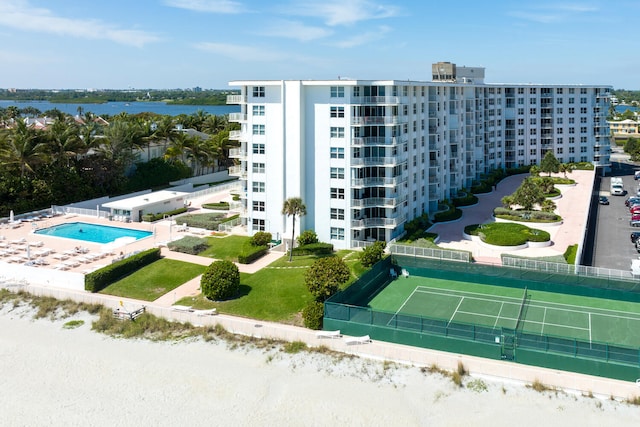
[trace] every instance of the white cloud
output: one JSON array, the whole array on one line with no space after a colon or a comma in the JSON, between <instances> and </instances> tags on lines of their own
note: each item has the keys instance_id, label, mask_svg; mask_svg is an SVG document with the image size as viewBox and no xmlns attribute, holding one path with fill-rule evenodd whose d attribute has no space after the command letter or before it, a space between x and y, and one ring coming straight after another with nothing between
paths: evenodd
<instances>
[{"instance_id":1,"label":"white cloud","mask_svg":"<svg viewBox=\"0 0 640 427\"><path fill-rule=\"evenodd\" d=\"M258 34L266 36L288 38L294 39L305 42L322 38L329 36L334 32L325 28L314 26L309 26L297 21L281 20L272 23L265 29Z\"/></svg>"},{"instance_id":2,"label":"white cloud","mask_svg":"<svg viewBox=\"0 0 640 427\"><path fill-rule=\"evenodd\" d=\"M575 16L582 14L593 12L600 10L596 7L584 4L572 3L560 3L558 4L551 4L533 5L527 10L514 11L508 12L509 15L518 18L529 21L546 24L555 23L566 21Z\"/></svg>"},{"instance_id":3,"label":"white cloud","mask_svg":"<svg viewBox=\"0 0 640 427\"><path fill-rule=\"evenodd\" d=\"M368 0L336 0L310 1L297 1L288 7L284 12L294 15L307 16L321 18L328 26L348 25L367 20L389 18L397 15L400 11L397 7L378 3Z\"/></svg>"},{"instance_id":4,"label":"white cloud","mask_svg":"<svg viewBox=\"0 0 640 427\"><path fill-rule=\"evenodd\" d=\"M165 0L165 4L172 7L180 8L200 12L216 13L233 14L245 12L245 8L242 3L231 0Z\"/></svg>"},{"instance_id":5,"label":"white cloud","mask_svg":"<svg viewBox=\"0 0 640 427\"><path fill-rule=\"evenodd\" d=\"M74 19L56 16L48 9L32 7L25 0L4 0L0 5L0 25L20 30L90 39L110 40L117 43L141 47L148 43L158 41L158 37L145 31L121 29L98 20L86 19Z\"/></svg>"},{"instance_id":6,"label":"white cloud","mask_svg":"<svg viewBox=\"0 0 640 427\"><path fill-rule=\"evenodd\" d=\"M196 49L242 61L255 62L255 61L264 62L282 61L287 58L287 55L281 52L274 51L270 51L262 47L243 45L224 43L202 42L193 45Z\"/></svg>"},{"instance_id":7,"label":"white cloud","mask_svg":"<svg viewBox=\"0 0 640 427\"><path fill-rule=\"evenodd\" d=\"M380 26L377 31L371 31L359 34L345 39L334 44L336 46L340 48L350 48L366 44L373 41L381 39L384 35L390 31L390 28L386 26Z\"/></svg>"}]
</instances>

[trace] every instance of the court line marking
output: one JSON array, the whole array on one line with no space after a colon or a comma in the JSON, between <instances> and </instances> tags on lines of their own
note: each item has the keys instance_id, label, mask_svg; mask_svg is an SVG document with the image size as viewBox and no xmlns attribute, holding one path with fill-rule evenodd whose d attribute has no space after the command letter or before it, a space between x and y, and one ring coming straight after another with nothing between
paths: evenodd
<instances>
[{"instance_id":1,"label":"court line marking","mask_svg":"<svg viewBox=\"0 0 640 427\"><path fill-rule=\"evenodd\" d=\"M557 303L546 301L537 301L533 303L529 303L529 307L546 308L578 313L585 314L590 313L602 316L621 318L628 320L633 320L640 321L640 316L632 312L607 309L569 304ZM418 290L419 293L430 293L453 296L461 296L471 298L469 295L479 295L484 298L472 297L479 300L495 302L510 302L509 300L517 301L517 304L521 304L521 299L513 297L503 296L496 296L485 294L465 291L451 290L449 293L447 289L424 287L426 286L417 286L416 291L419 287L427 290ZM579 309L569 309L565 307L573 307ZM621 316L621 314L631 315L633 316ZM487 297L496 297L494 298L485 298ZM431 291L432 289L439 292ZM613 314L605 313L606 311ZM464 294L459 295L457 293Z\"/></svg>"},{"instance_id":2,"label":"court line marking","mask_svg":"<svg viewBox=\"0 0 640 427\"><path fill-rule=\"evenodd\" d=\"M400 312L407 303L413 296L416 291L417 288L412 291L412 292L406 299L404 302L398 309L387 323L387 326L389 326L394 319L397 319L397 317Z\"/></svg>"},{"instance_id":3,"label":"court line marking","mask_svg":"<svg viewBox=\"0 0 640 427\"><path fill-rule=\"evenodd\" d=\"M502 310L504 306L504 302L502 302L498 314L494 323L494 327L492 328L496 329L499 318L500 320Z\"/></svg>"},{"instance_id":4,"label":"court line marking","mask_svg":"<svg viewBox=\"0 0 640 427\"><path fill-rule=\"evenodd\" d=\"M456 308L454 312L449 320L449 321L447 324L448 327L450 323L451 323L457 312L465 297L464 296L460 297L460 300L457 307Z\"/></svg>"},{"instance_id":5,"label":"court line marking","mask_svg":"<svg viewBox=\"0 0 640 427\"><path fill-rule=\"evenodd\" d=\"M543 317L541 332L541 336L542 335L544 334L544 330L546 318L547 313L547 309L545 306Z\"/></svg>"},{"instance_id":6,"label":"court line marking","mask_svg":"<svg viewBox=\"0 0 640 427\"><path fill-rule=\"evenodd\" d=\"M589 342L591 345L592 341L592 337L591 320L591 312L589 312Z\"/></svg>"}]
</instances>

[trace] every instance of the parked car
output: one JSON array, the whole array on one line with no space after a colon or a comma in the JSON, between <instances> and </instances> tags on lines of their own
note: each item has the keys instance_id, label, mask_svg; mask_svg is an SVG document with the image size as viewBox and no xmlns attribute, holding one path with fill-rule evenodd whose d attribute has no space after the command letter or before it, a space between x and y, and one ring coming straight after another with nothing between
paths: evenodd
<instances>
[{"instance_id":1,"label":"parked car","mask_svg":"<svg viewBox=\"0 0 640 427\"><path fill-rule=\"evenodd\" d=\"M599 199L599 204L604 205L608 205L610 204L609 199L605 196L600 196Z\"/></svg>"},{"instance_id":2,"label":"parked car","mask_svg":"<svg viewBox=\"0 0 640 427\"><path fill-rule=\"evenodd\" d=\"M631 217L631 221L640 221L640 213L632 213Z\"/></svg>"},{"instance_id":3,"label":"parked car","mask_svg":"<svg viewBox=\"0 0 640 427\"><path fill-rule=\"evenodd\" d=\"M640 237L640 232L631 232L630 237L631 243L636 243Z\"/></svg>"},{"instance_id":4,"label":"parked car","mask_svg":"<svg viewBox=\"0 0 640 427\"><path fill-rule=\"evenodd\" d=\"M640 227L640 220L633 220L633 218L630 222L630 226L635 227Z\"/></svg>"},{"instance_id":5,"label":"parked car","mask_svg":"<svg viewBox=\"0 0 640 427\"><path fill-rule=\"evenodd\" d=\"M625 200L625 206L629 206L632 204L640 204L640 197L630 197Z\"/></svg>"},{"instance_id":6,"label":"parked car","mask_svg":"<svg viewBox=\"0 0 640 427\"><path fill-rule=\"evenodd\" d=\"M638 253L640 253L640 240L638 240L637 242L636 240L635 247Z\"/></svg>"}]
</instances>

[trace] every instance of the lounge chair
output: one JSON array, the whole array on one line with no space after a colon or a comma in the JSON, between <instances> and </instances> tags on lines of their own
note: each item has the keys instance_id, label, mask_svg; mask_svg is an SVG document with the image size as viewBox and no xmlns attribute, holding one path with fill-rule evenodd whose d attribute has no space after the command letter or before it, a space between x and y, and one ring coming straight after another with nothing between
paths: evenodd
<instances>
[{"instance_id":1,"label":"lounge chair","mask_svg":"<svg viewBox=\"0 0 640 427\"><path fill-rule=\"evenodd\" d=\"M365 336L355 337L345 337L344 340L345 344L349 345L362 344L371 343L372 341L369 335L363 335Z\"/></svg>"},{"instance_id":2,"label":"lounge chair","mask_svg":"<svg viewBox=\"0 0 640 427\"><path fill-rule=\"evenodd\" d=\"M402 273L403 277L407 278L409 277L409 273L406 269L402 269Z\"/></svg>"},{"instance_id":3,"label":"lounge chair","mask_svg":"<svg viewBox=\"0 0 640 427\"><path fill-rule=\"evenodd\" d=\"M184 223L176 229L178 230L176 231L180 232L184 232L188 231L188 228L187 223Z\"/></svg>"},{"instance_id":4,"label":"lounge chair","mask_svg":"<svg viewBox=\"0 0 640 427\"><path fill-rule=\"evenodd\" d=\"M392 267L391 269L390 267L390 276L392 279L396 279L397 278L397 274L396 270Z\"/></svg>"},{"instance_id":5,"label":"lounge chair","mask_svg":"<svg viewBox=\"0 0 640 427\"><path fill-rule=\"evenodd\" d=\"M319 338L338 338L342 337L340 330L336 330L332 331L317 331L316 333L316 337Z\"/></svg>"}]
</instances>

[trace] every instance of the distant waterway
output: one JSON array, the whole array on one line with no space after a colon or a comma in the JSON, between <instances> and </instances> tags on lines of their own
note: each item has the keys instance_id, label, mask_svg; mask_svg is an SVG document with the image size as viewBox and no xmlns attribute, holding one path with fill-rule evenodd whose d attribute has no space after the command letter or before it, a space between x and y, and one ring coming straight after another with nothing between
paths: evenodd
<instances>
[{"instance_id":1,"label":"distant waterway","mask_svg":"<svg viewBox=\"0 0 640 427\"><path fill-rule=\"evenodd\" d=\"M89 112L101 116L108 115L113 116L125 112L132 115L145 112L149 112L163 115L176 116L183 114L188 115L194 114L198 111L203 111L212 115L223 115L236 112L240 112L240 107L236 105L168 105L164 102L109 102L100 104L54 103L47 101L22 101L0 100L0 108L6 108L10 106L14 106L20 109L31 107L35 108L43 113L50 110L56 109L70 115L77 115L79 106L85 114Z\"/></svg>"},{"instance_id":2,"label":"distant waterway","mask_svg":"<svg viewBox=\"0 0 640 427\"><path fill-rule=\"evenodd\" d=\"M638 111L638 107L636 107L629 105L616 105L615 108L616 113L620 113L619 114L623 113L627 110L632 110L630 111L636 112Z\"/></svg>"}]
</instances>

